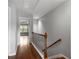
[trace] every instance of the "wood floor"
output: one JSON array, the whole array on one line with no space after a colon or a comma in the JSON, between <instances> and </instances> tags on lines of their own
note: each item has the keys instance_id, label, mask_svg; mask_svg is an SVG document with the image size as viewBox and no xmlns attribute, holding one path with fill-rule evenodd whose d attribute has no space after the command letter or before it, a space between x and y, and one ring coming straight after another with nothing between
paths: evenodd
<instances>
[{"instance_id":1,"label":"wood floor","mask_svg":"<svg viewBox=\"0 0 79 59\"><path fill-rule=\"evenodd\" d=\"M21 47L22 46L18 46L16 57L16 59L41 59L41 58L37 52L31 44L27 45L25 45Z\"/></svg>"},{"instance_id":2,"label":"wood floor","mask_svg":"<svg viewBox=\"0 0 79 59\"><path fill-rule=\"evenodd\" d=\"M16 56L9 56L8 59L42 59L40 56L31 44L30 45L18 46Z\"/></svg>"},{"instance_id":3,"label":"wood floor","mask_svg":"<svg viewBox=\"0 0 79 59\"><path fill-rule=\"evenodd\" d=\"M28 40L29 40L28 36L23 36L19 38L21 38L20 42L21 40L21 46L20 44L17 48L16 56L9 56L8 59L42 59L38 53L33 46Z\"/></svg>"}]
</instances>

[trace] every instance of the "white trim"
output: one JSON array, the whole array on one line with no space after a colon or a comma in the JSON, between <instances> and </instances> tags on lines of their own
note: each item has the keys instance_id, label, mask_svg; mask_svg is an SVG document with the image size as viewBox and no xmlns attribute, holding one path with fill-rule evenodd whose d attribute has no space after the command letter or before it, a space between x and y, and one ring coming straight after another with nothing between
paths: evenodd
<instances>
[{"instance_id":1,"label":"white trim","mask_svg":"<svg viewBox=\"0 0 79 59\"><path fill-rule=\"evenodd\" d=\"M41 57L43 59L44 59L44 56L43 55L35 45L33 42L31 42L34 47Z\"/></svg>"},{"instance_id":2,"label":"white trim","mask_svg":"<svg viewBox=\"0 0 79 59\"><path fill-rule=\"evenodd\" d=\"M47 59L53 59L57 57L64 57L66 59L71 59L66 56L62 54L58 54L56 55L51 56Z\"/></svg>"},{"instance_id":3,"label":"white trim","mask_svg":"<svg viewBox=\"0 0 79 59\"><path fill-rule=\"evenodd\" d=\"M17 54L15 53L12 53L8 54L8 56L13 56Z\"/></svg>"}]
</instances>

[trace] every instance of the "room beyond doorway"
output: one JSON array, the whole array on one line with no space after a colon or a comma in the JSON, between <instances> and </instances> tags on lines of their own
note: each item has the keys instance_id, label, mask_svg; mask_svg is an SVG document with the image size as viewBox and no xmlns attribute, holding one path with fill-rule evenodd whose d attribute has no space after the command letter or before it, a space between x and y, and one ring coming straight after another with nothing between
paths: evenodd
<instances>
[{"instance_id":1,"label":"room beyond doorway","mask_svg":"<svg viewBox=\"0 0 79 59\"><path fill-rule=\"evenodd\" d=\"M28 24L20 24L20 36L28 36L29 34L29 30L28 32L29 28L28 30Z\"/></svg>"}]
</instances>

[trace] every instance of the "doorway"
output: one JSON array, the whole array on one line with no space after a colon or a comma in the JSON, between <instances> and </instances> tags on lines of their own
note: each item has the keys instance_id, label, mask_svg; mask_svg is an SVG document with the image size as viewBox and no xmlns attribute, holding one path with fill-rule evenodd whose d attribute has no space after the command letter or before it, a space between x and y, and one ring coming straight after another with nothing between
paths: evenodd
<instances>
[{"instance_id":1,"label":"doorway","mask_svg":"<svg viewBox=\"0 0 79 59\"><path fill-rule=\"evenodd\" d=\"M19 31L20 37L20 46L28 45L30 40L29 39L29 21L23 20L25 21L20 22L20 27L19 25L20 33Z\"/></svg>"},{"instance_id":2,"label":"doorway","mask_svg":"<svg viewBox=\"0 0 79 59\"><path fill-rule=\"evenodd\" d=\"M20 36L28 36L29 34L28 24L20 24Z\"/></svg>"}]
</instances>

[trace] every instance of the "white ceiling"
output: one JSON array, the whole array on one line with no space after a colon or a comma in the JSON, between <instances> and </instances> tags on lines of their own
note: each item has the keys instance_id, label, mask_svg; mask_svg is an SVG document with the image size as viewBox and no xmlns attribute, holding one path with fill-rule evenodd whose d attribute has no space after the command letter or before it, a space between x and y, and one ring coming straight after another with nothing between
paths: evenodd
<instances>
[{"instance_id":1,"label":"white ceiling","mask_svg":"<svg viewBox=\"0 0 79 59\"><path fill-rule=\"evenodd\" d=\"M67 0L8 0L10 5L12 4L16 6L18 15L22 17L23 16L27 17L28 16L31 14L32 15L35 17L41 17L47 13L55 8L60 4L66 1Z\"/></svg>"}]
</instances>

